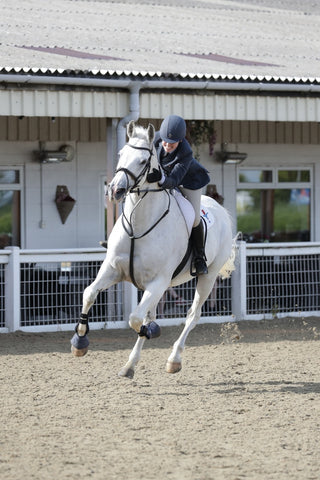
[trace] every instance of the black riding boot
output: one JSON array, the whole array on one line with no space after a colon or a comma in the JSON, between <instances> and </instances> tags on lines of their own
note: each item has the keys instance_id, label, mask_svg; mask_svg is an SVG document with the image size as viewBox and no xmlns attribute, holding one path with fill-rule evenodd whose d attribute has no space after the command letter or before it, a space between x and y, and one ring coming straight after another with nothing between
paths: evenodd
<instances>
[{"instance_id":1,"label":"black riding boot","mask_svg":"<svg viewBox=\"0 0 320 480\"><path fill-rule=\"evenodd\" d=\"M206 274L208 274L208 269L206 263L206 259L204 245L204 233L203 229L202 220L198 225L192 229L191 236L192 243L193 249L193 257L191 271L191 275L196 276Z\"/></svg>"}]
</instances>

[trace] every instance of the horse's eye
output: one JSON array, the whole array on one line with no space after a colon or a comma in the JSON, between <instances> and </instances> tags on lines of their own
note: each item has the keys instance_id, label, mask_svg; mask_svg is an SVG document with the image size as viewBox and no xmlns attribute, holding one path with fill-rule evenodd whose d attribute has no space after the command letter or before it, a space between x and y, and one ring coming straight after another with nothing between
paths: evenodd
<instances>
[{"instance_id":1,"label":"horse's eye","mask_svg":"<svg viewBox=\"0 0 320 480\"><path fill-rule=\"evenodd\" d=\"M147 163L147 159L141 159L140 161L140 165L145 165Z\"/></svg>"}]
</instances>

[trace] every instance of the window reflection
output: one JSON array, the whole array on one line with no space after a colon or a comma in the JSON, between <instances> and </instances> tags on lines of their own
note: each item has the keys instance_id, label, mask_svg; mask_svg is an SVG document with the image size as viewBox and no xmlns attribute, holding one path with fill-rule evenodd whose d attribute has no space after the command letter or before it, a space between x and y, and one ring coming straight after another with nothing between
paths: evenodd
<instances>
[{"instance_id":1,"label":"window reflection","mask_svg":"<svg viewBox=\"0 0 320 480\"><path fill-rule=\"evenodd\" d=\"M291 182L289 183L298 182L310 182L310 170L279 170L278 173L278 181L281 182Z\"/></svg>"},{"instance_id":2,"label":"window reflection","mask_svg":"<svg viewBox=\"0 0 320 480\"><path fill-rule=\"evenodd\" d=\"M19 183L19 171L17 170L0 170L0 184L12 184Z\"/></svg>"},{"instance_id":3,"label":"window reflection","mask_svg":"<svg viewBox=\"0 0 320 480\"><path fill-rule=\"evenodd\" d=\"M237 191L237 214L238 230L242 231L245 240L249 242L285 242L310 241L310 202L311 192L310 188L303 188L299 189L293 188L291 189L242 189Z\"/></svg>"},{"instance_id":4,"label":"window reflection","mask_svg":"<svg viewBox=\"0 0 320 480\"><path fill-rule=\"evenodd\" d=\"M242 183L271 183L273 179L273 174L272 170L249 169L241 169L241 171L239 175L239 182Z\"/></svg>"},{"instance_id":5,"label":"window reflection","mask_svg":"<svg viewBox=\"0 0 320 480\"><path fill-rule=\"evenodd\" d=\"M6 247L11 245L20 246L20 191L12 190L0 190L0 248L2 249Z\"/></svg>"}]
</instances>

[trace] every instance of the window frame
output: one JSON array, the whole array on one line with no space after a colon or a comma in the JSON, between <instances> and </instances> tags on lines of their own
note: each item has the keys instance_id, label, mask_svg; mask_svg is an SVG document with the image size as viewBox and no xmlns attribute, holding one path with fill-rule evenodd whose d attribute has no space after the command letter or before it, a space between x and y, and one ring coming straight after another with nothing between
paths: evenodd
<instances>
[{"instance_id":1,"label":"window frame","mask_svg":"<svg viewBox=\"0 0 320 480\"><path fill-rule=\"evenodd\" d=\"M20 165L0 165L0 171L10 170L14 170L19 172L19 182L13 183L0 183L0 191L12 190L20 192L20 248L24 248L25 242L25 228L24 199L24 167Z\"/></svg>"},{"instance_id":2,"label":"window frame","mask_svg":"<svg viewBox=\"0 0 320 480\"><path fill-rule=\"evenodd\" d=\"M310 165L305 165L301 166L293 165L288 166L284 165L262 167L253 165L249 167L247 166L239 166L237 170L236 187L236 195L239 190L255 190L259 189L263 190L276 189L291 189L298 188L296 189L310 188L310 242L314 240L314 234L315 230L314 225L314 193L315 195L314 186L314 167ZM265 182L261 183L257 182L240 182L241 171L250 170L272 171L272 182ZM293 171L301 170L302 171L309 171L310 178L309 182L278 182L278 172L282 170ZM299 243L298 241L293 243Z\"/></svg>"}]
</instances>

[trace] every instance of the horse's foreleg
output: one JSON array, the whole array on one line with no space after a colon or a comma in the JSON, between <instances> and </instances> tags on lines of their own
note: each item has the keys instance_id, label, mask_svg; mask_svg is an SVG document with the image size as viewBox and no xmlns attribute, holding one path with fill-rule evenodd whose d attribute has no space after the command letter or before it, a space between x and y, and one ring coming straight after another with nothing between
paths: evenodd
<instances>
[{"instance_id":1,"label":"horse's foreleg","mask_svg":"<svg viewBox=\"0 0 320 480\"><path fill-rule=\"evenodd\" d=\"M134 375L134 370L136 365L140 359L141 353L146 337L138 336L138 338L132 351L129 356L128 362L124 365L119 372L118 375L122 377L126 377L132 379Z\"/></svg>"},{"instance_id":2,"label":"horse's foreleg","mask_svg":"<svg viewBox=\"0 0 320 480\"><path fill-rule=\"evenodd\" d=\"M134 347L132 351L129 356L128 362L125 365L119 372L118 376L126 377L132 379L134 375L134 371L136 366L139 361L141 356L141 352L145 341L147 337L139 335ZM149 312L149 317L151 321L155 320L156 314L156 308L154 308L150 314Z\"/></svg>"},{"instance_id":3,"label":"horse's foreleg","mask_svg":"<svg viewBox=\"0 0 320 480\"><path fill-rule=\"evenodd\" d=\"M193 302L191 307L188 312L184 329L176 342L174 343L173 348L166 365L166 369L167 373L176 373L180 371L182 367L182 361L181 356L185 346L185 342L190 332L196 325L200 319L202 306L212 290L217 274L216 272L209 272L209 275L204 275L199 277Z\"/></svg>"},{"instance_id":4,"label":"horse's foreleg","mask_svg":"<svg viewBox=\"0 0 320 480\"><path fill-rule=\"evenodd\" d=\"M83 337L89 332L88 313L90 309L94 303L96 299L98 294L101 290L100 288L96 286L96 280L91 284L84 290L83 297L83 303L79 321L75 329L76 333L81 337Z\"/></svg>"},{"instance_id":5,"label":"horse's foreleg","mask_svg":"<svg viewBox=\"0 0 320 480\"><path fill-rule=\"evenodd\" d=\"M129 326L133 329L138 333L140 333L142 325L148 325L151 321L155 320L155 314L156 308L159 302L162 297L164 292L167 287L167 283L161 279L157 279L148 285L144 292L142 297L138 305L135 309L130 315L129 320Z\"/></svg>"},{"instance_id":6,"label":"horse's foreleg","mask_svg":"<svg viewBox=\"0 0 320 480\"><path fill-rule=\"evenodd\" d=\"M94 285L95 281L84 290L83 297L83 303L79 321L76 327L76 331L79 336L84 336L89 332L88 317L88 313L95 301L99 292L99 291Z\"/></svg>"},{"instance_id":7,"label":"horse's foreleg","mask_svg":"<svg viewBox=\"0 0 320 480\"><path fill-rule=\"evenodd\" d=\"M88 352L89 341L86 335L89 333L88 312L94 303L99 292L108 288L119 281L119 274L105 261L100 268L96 279L84 290L83 297L83 303L79 321L75 328L75 333L71 340L71 351L76 356L83 356Z\"/></svg>"}]
</instances>

